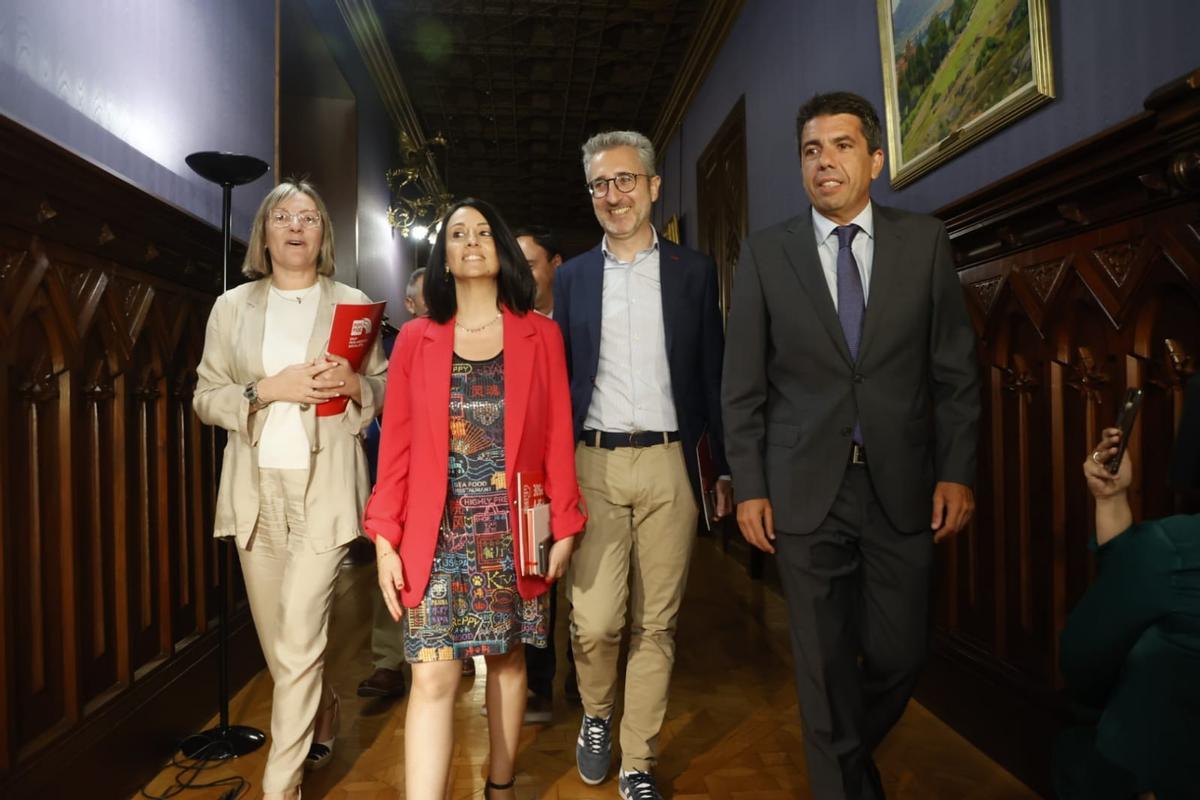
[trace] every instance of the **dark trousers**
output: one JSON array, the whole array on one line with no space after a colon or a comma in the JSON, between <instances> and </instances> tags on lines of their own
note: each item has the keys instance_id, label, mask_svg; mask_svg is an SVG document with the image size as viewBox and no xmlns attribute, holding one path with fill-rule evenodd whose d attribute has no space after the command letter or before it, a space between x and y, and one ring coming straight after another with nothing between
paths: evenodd
<instances>
[{"instance_id":1,"label":"dark trousers","mask_svg":"<svg viewBox=\"0 0 1200 800\"><path fill-rule=\"evenodd\" d=\"M526 645L525 650L528 689L537 695L546 698L552 698L553 686L556 669L555 631L558 587L556 583L550 587L549 612L547 646L543 648Z\"/></svg>"},{"instance_id":2,"label":"dark trousers","mask_svg":"<svg viewBox=\"0 0 1200 800\"><path fill-rule=\"evenodd\" d=\"M778 565L787 602L810 785L815 800L883 800L884 794L871 754L903 713L927 654L929 629L929 602L933 549L930 531L907 535L895 529L885 515L873 489L866 466L849 466L830 512L816 531L800 535L781 532L776 541Z\"/></svg>"}]
</instances>

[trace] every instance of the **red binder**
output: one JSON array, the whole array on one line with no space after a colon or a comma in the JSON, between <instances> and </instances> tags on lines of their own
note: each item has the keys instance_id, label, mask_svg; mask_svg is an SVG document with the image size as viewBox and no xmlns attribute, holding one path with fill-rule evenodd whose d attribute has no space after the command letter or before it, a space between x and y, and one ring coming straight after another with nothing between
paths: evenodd
<instances>
[{"instance_id":1,"label":"red binder","mask_svg":"<svg viewBox=\"0 0 1200 800\"><path fill-rule=\"evenodd\" d=\"M715 488L718 477L712 453L709 436L707 430L699 439L696 449L696 460L702 506L701 512L707 529L711 530L716 514L716 503Z\"/></svg>"},{"instance_id":2,"label":"red binder","mask_svg":"<svg viewBox=\"0 0 1200 800\"><path fill-rule=\"evenodd\" d=\"M340 303L336 305L327 346L327 352L347 358L354 370L359 371L366 356L374 344L380 329L385 306L384 301L366 304L352 304ZM316 410L317 417L336 416L345 410L349 401L348 397L339 397L317 405Z\"/></svg>"},{"instance_id":3,"label":"red binder","mask_svg":"<svg viewBox=\"0 0 1200 800\"><path fill-rule=\"evenodd\" d=\"M549 549L553 542L550 527L549 502L545 492L543 472L523 471L516 474L517 490L516 551L518 574L525 576L543 576L548 570Z\"/></svg>"}]
</instances>

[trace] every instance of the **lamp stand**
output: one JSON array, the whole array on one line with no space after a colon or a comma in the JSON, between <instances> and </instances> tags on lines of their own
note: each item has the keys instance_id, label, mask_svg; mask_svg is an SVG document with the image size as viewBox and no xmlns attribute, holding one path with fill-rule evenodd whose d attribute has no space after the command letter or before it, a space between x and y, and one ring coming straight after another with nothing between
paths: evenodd
<instances>
[{"instance_id":1,"label":"lamp stand","mask_svg":"<svg viewBox=\"0 0 1200 800\"><path fill-rule=\"evenodd\" d=\"M229 724L229 657L228 638L229 548L234 545L222 539L218 544L218 687L219 721L217 727L186 737L178 749L184 756L195 759L220 760L235 758L255 751L265 743L266 738L263 732L253 727ZM268 170L267 163L251 156L219 152L198 152L185 157L189 167L202 177L221 186L223 203L222 220L223 247L222 284L223 291L228 290L231 241L231 196L233 187L254 181Z\"/></svg>"}]
</instances>

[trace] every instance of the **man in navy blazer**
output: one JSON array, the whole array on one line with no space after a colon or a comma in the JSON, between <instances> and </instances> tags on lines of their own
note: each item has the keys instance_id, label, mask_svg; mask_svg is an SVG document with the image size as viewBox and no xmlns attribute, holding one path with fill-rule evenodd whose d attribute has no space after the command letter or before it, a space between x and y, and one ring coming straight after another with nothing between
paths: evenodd
<instances>
[{"instance_id":1,"label":"man in navy blazer","mask_svg":"<svg viewBox=\"0 0 1200 800\"><path fill-rule=\"evenodd\" d=\"M652 775L674 657L674 634L700 507L696 451L706 433L717 473L726 474L720 405L723 328L719 310L715 266L710 258L659 238L649 220L660 186L652 143L639 132L615 131L595 135L583 145L583 163L595 214L605 234L599 246L559 267L554 286L554 312L565 339L575 429L577 475L590 512L586 533L574 555L566 589L572 604L573 646L584 713L577 745L577 763L582 780L595 786L607 778L611 757L611 718L614 708L621 637L628 609L631 625L622 723L619 792L628 800L653 800L660 797ZM731 511L731 491L727 478L717 482L717 516Z\"/></svg>"}]
</instances>

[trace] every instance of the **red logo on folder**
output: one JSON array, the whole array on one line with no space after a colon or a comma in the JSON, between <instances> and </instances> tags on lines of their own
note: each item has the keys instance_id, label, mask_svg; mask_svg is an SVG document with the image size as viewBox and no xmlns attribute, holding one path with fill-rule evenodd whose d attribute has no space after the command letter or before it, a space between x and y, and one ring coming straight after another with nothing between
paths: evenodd
<instances>
[{"instance_id":1,"label":"red logo on folder","mask_svg":"<svg viewBox=\"0 0 1200 800\"><path fill-rule=\"evenodd\" d=\"M360 370L367 354L373 345L378 334L385 306L384 302L366 304L354 304L338 303L335 308L326 352L345 357L356 372ZM343 412L350 399L346 397L338 397L316 406L317 417L335 416Z\"/></svg>"}]
</instances>

